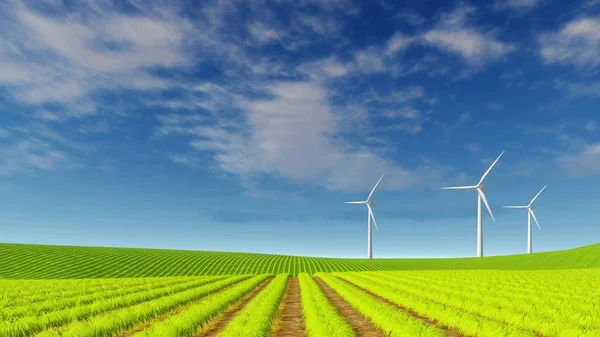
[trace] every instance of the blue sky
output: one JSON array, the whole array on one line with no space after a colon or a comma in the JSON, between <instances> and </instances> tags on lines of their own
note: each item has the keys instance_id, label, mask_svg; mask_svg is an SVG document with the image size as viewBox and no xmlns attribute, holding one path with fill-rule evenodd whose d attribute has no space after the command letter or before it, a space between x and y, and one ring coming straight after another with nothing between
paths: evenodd
<instances>
[{"instance_id":1,"label":"blue sky","mask_svg":"<svg viewBox=\"0 0 600 337\"><path fill-rule=\"evenodd\" d=\"M600 145L598 118L600 98L600 1L519 0L480 2L305 0L248 0L124 2L99 1L91 5L83 1L3 1L0 8L0 241L9 242L236 251L339 257L366 257L366 208L342 202L364 199L381 174L386 174L375 196L375 214L381 231L374 234L374 257L475 256L476 194L472 191L442 191L439 187L458 184L475 184L500 151L507 150L486 181L486 193L497 221L484 216L484 255L525 253L526 247L526 212L503 209L501 205L526 204L545 184L549 185L534 206L543 230L534 229L534 252L569 248L600 242L599 205Z\"/></svg>"}]
</instances>

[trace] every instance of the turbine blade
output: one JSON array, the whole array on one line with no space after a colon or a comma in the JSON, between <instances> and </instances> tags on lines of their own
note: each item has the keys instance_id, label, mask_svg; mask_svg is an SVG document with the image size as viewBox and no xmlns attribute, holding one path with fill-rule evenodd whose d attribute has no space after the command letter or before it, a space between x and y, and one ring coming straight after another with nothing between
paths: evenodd
<instances>
[{"instance_id":1,"label":"turbine blade","mask_svg":"<svg viewBox=\"0 0 600 337\"><path fill-rule=\"evenodd\" d=\"M534 215L533 209L529 208L528 209L529 213L530 213L537 225L540 230L541 230L541 228L537 219L536 218L535 213Z\"/></svg>"},{"instance_id":2,"label":"turbine blade","mask_svg":"<svg viewBox=\"0 0 600 337\"><path fill-rule=\"evenodd\" d=\"M369 215L371 218L373 222L374 223L377 230L378 231L379 231L374 215L372 211L372 209L369 205L368 207L369 211Z\"/></svg>"},{"instance_id":3,"label":"turbine blade","mask_svg":"<svg viewBox=\"0 0 600 337\"><path fill-rule=\"evenodd\" d=\"M478 186L458 186L456 187L443 187L440 189L449 190L465 190L474 189Z\"/></svg>"},{"instance_id":4,"label":"turbine blade","mask_svg":"<svg viewBox=\"0 0 600 337\"><path fill-rule=\"evenodd\" d=\"M367 199L368 200L370 200L374 192L378 186L384 175L382 173L382 175L370 193Z\"/></svg>"},{"instance_id":5,"label":"turbine blade","mask_svg":"<svg viewBox=\"0 0 600 337\"><path fill-rule=\"evenodd\" d=\"M529 205L530 207L533 203L539 196L547 186L546 184L531 201Z\"/></svg>"},{"instance_id":6,"label":"turbine blade","mask_svg":"<svg viewBox=\"0 0 600 337\"><path fill-rule=\"evenodd\" d=\"M524 209L529 207L527 206L502 206L503 208L518 209Z\"/></svg>"},{"instance_id":7,"label":"turbine blade","mask_svg":"<svg viewBox=\"0 0 600 337\"><path fill-rule=\"evenodd\" d=\"M478 188L478 190L477 188L478 193L482 199L488 211L494 222L495 222L495 219L493 215L487 200L485 196L485 195L482 190Z\"/></svg>"},{"instance_id":8,"label":"turbine blade","mask_svg":"<svg viewBox=\"0 0 600 337\"><path fill-rule=\"evenodd\" d=\"M482 183L491 170L493 168L504 153L506 151L502 151L502 152L498 157L492 164L484 174L480 180L478 184L479 186Z\"/></svg>"},{"instance_id":9,"label":"turbine blade","mask_svg":"<svg viewBox=\"0 0 600 337\"><path fill-rule=\"evenodd\" d=\"M364 204L367 202L365 201L353 201L351 202L345 202L343 203L350 204Z\"/></svg>"}]
</instances>

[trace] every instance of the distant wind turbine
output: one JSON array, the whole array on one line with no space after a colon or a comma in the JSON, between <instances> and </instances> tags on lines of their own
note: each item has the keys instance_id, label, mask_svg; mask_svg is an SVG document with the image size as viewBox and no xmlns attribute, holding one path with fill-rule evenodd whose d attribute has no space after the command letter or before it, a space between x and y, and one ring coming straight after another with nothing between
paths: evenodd
<instances>
[{"instance_id":1,"label":"distant wind turbine","mask_svg":"<svg viewBox=\"0 0 600 337\"><path fill-rule=\"evenodd\" d=\"M344 202L350 204L365 204L368 209L368 258L371 259L372 257L372 232L371 219L375 225L376 229L378 229L373 213L372 208L376 203L370 200L384 175L382 175L370 193L368 197L365 201L358 201Z\"/></svg>"},{"instance_id":2,"label":"distant wind turbine","mask_svg":"<svg viewBox=\"0 0 600 337\"><path fill-rule=\"evenodd\" d=\"M541 228L537 219L533 211L532 205L534 202L539 196L547 186L546 184L531 201L528 206L503 206L503 208L522 209L527 209L528 219L528 238L527 253L530 254L532 253L532 236L531 219L533 216L533 218L537 225L540 230L541 230Z\"/></svg>"},{"instance_id":3,"label":"distant wind turbine","mask_svg":"<svg viewBox=\"0 0 600 337\"><path fill-rule=\"evenodd\" d=\"M444 187L441 189L456 190L476 190L478 194L478 200L477 223L477 256L482 258L483 254L483 239L482 216L482 207L481 203L483 201L490 215L495 223L495 220L485 195L483 191L484 191L484 187L482 183L493 167L494 167L505 151L503 151L483 175L477 185L469 186L448 187Z\"/></svg>"}]
</instances>

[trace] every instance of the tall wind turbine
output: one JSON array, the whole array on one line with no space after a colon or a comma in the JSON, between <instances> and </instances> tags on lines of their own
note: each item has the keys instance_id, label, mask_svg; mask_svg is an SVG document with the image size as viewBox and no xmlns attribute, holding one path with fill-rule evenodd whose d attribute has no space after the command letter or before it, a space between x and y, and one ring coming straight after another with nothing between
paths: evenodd
<instances>
[{"instance_id":1,"label":"tall wind turbine","mask_svg":"<svg viewBox=\"0 0 600 337\"><path fill-rule=\"evenodd\" d=\"M547 186L546 184L531 201L528 206L503 206L504 208L521 209L527 209L528 219L528 238L527 253L530 254L532 253L532 233L531 219L533 216L533 218L537 225L540 230L541 230L541 228L537 219L533 211L532 205L534 202L539 196Z\"/></svg>"},{"instance_id":2,"label":"tall wind turbine","mask_svg":"<svg viewBox=\"0 0 600 337\"><path fill-rule=\"evenodd\" d=\"M490 215L495 223L495 220L485 195L483 191L484 191L484 187L482 183L493 167L494 167L505 151L503 151L483 175L477 185L468 186L448 187L444 187L441 189L456 190L476 190L478 194L477 226L477 256L482 258L483 254L483 239L482 216L482 200L485 205Z\"/></svg>"},{"instance_id":3,"label":"tall wind turbine","mask_svg":"<svg viewBox=\"0 0 600 337\"><path fill-rule=\"evenodd\" d=\"M376 203L370 200L384 175L382 175L370 193L368 197L365 201L358 201L344 202L350 204L366 204L368 211L368 258L371 259L372 257L372 232L371 219L375 225L376 229L378 229L373 213L372 208Z\"/></svg>"}]
</instances>

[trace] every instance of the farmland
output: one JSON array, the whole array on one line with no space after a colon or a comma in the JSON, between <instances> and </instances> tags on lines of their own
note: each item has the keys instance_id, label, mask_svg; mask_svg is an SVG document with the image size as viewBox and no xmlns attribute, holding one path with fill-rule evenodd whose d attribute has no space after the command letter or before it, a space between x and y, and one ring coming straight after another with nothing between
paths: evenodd
<instances>
[{"instance_id":1,"label":"farmland","mask_svg":"<svg viewBox=\"0 0 600 337\"><path fill-rule=\"evenodd\" d=\"M119 336L150 337L154 336L253 337L407 336L414 337L518 336L549 337L600 336L600 244L568 250L524 255L475 258L431 259L350 259L316 258L258 254L114 248L0 244L0 337L82 337Z\"/></svg>"},{"instance_id":2,"label":"farmland","mask_svg":"<svg viewBox=\"0 0 600 337\"><path fill-rule=\"evenodd\" d=\"M75 336L79 337L106 336L274 336L413 336L417 337L458 336L600 336L600 269L514 271L502 270L431 270L319 273L312 275L303 272L295 278L286 273L226 276L57 280L0 280L0 336L13 337L36 336ZM298 295L302 305L294 305L292 292ZM286 329L291 321L297 330Z\"/></svg>"},{"instance_id":3,"label":"farmland","mask_svg":"<svg viewBox=\"0 0 600 337\"><path fill-rule=\"evenodd\" d=\"M146 249L8 244L0 244L0 278L51 279L160 277L217 275L274 274L287 273L294 276L303 272L311 274L323 272L375 271L392 270L443 270L466 269L523 270L542 270L600 268L600 244L586 246L568 250L517 255L486 257L482 259L476 258L414 259L375 259L371 260L359 259L322 258L261 254Z\"/></svg>"}]
</instances>

